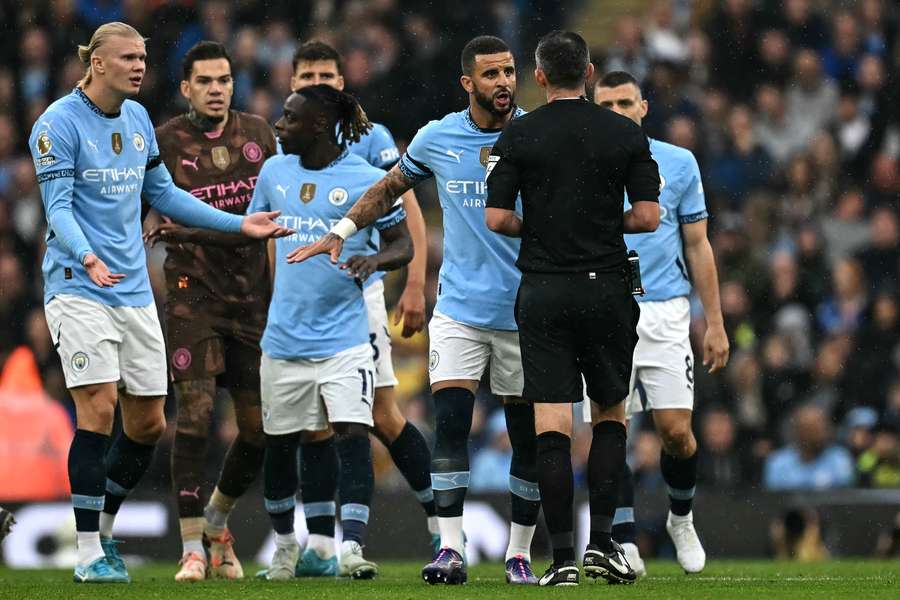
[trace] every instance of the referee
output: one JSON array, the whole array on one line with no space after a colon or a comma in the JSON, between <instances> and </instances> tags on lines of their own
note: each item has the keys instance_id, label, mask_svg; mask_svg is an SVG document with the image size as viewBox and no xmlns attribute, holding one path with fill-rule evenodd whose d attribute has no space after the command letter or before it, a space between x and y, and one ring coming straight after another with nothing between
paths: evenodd
<instances>
[{"instance_id":1,"label":"referee","mask_svg":"<svg viewBox=\"0 0 900 600\"><path fill-rule=\"evenodd\" d=\"M577 585L579 574L575 561L573 530L573 475L571 465L572 404L583 399L583 375L592 404L593 436L588 464L591 524L590 541L583 563L586 575L629 584L636 578L620 547L611 538L611 526L625 460L626 431L623 399L627 396L639 311L633 297L623 233L653 232L659 223L659 175L645 135L634 122L585 100L585 82L594 74L585 40L574 32L554 31L541 38L536 51L536 79L546 93L548 104L509 123L492 149L487 169L487 226L496 233L523 238L517 264L522 273L516 310L525 381L523 398L534 403L538 449L538 476L543 508L553 547L553 563L540 580L541 585ZM521 219L514 211L519 192L524 206ZM633 209L623 213L626 189Z\"/></svg>"}]
</instances>

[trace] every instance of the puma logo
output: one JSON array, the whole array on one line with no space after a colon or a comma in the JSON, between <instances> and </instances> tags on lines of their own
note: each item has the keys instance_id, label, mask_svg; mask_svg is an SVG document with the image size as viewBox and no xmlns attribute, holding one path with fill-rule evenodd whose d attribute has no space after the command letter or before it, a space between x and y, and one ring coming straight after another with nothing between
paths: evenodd
<instances>
[{"instance_id":1,"label":"puma logo","mask_svg":"<svg viewBox=\"0 0 900 600\"><path fill-rule=\"evenodd\" d=\"M96 141L90 140L86 140L87 145L95 152L99 152L99 149Z\"/></svg>"},{"instance_id":2,"label":"puma logo","mask_svg":"<svg viewBox=\"0 0 900 600\"><path fill-rule=\"evenodd\" d=\"M48 131L51 130L51 125L53 121L52 119L50 120L43 120L41 121L41 125L45 126Z\"/></svg>"},{"instance_id":3,"label":"puma logo","mask_svg":"<svg viewBox=\"0 0 900 600\"><path fill-rule=\"evenodd\" d=\"M286 193L290 186L286 187L285 187L280 184L276 185L277 190L282 193L283 199L286 199Z\"/></svg>"},{"instance_id":4,"label":"puma logo","mask_svg":"<svg viewBox=\"0 0 900 600\"><path fill-rule=\"evenodd\" d=\"M192 166L195 171L199 171L199 169L197 164L198 158L199 160L199 155L198 155L191 161L184 159L181 160L181 165L184 166Z\"/></svg>"},{"instance_id":5,"label":"puma logo","mask_svg":"<svg viewBox=\"0 0 900 600\"><path fill-rule=\"evenodd\" d=\"M446 153L446 154L456 159L457 163L461 163L461 155L463 154L464 150L460 150L459 152L455 153L451 150L447 148Z\"/></svg>"},{"instance_id":6,"label":"puma logo","mask_svg":"<svg viewBox=\"0 0 900 600\"><path fill-rule=\"evenodd\" d=\"M179 491L179 497L193 497L199 500L199 493L200 487L198 486L192 491L184 489Z\"/></svg>"}]
</instances>

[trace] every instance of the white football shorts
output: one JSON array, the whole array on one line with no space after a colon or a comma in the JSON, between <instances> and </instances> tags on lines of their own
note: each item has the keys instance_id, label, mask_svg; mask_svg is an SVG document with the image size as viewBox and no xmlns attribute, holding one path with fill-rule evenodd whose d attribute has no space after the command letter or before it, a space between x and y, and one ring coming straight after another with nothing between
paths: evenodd
<instances>
[{"instance_id":1,"label":"white football shorts","mask_svg":"<svg viewBox=\"0 0 900 600\"><path fill-rule=\"evenodd\" d=\"M491 392L496 395L521 397L524 383L518 332L480 328L458 322L435 310L429 325L430 350L429 367L431 384L449 380L480 380L490 361Z\"/></svg>"},{"instance_id":2,"label":"white football shorts","mask_svg":"<svg viewBox=\"0 0 900 600\"><path fill-rule=\"evenodd\" d=\"M374 366L371 344L362 344L322 359L277 359L262 353L260 372L263 425L264 432L271 435L280 435L302 431L325 430L329 423L344 422L373 426L372 410L375 382Z\"/></svg>"},{"instance_id":3,"label":"white football shorts","mask_svg":"<svg viewBox=\"0 0 900 600\"><path fill-rule=\"evenodd\" d=\"M45 305L45 313L52 340L60 356L68 388L101 383L121 382L127 393L137 396L165 396L167 392L167 361L164 340L155 305L139 307L112 307L87 298L71 294L58 294Z\"/></svg>"},{"instance_id":4,"label":"white football shorts","mask_svg":"<svg viewBox=\"0 0 900 600\"><path fill-rule=\"evenodd\" d=\"M382 279L364 289L364 299L367 307L370 342L374 353L375 373L375 388L396 386L398 382L394 371L392 359L392 345L388 325L388 317L384 297L384 284Z\"/></svg>"}]
</instances>

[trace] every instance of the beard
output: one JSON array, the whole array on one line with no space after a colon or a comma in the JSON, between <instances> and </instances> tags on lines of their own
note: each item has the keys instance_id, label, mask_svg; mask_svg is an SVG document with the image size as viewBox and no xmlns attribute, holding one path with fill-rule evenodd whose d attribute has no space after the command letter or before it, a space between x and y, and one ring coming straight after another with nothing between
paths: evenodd
<instances>
[{"instance_id":1,"label":"beard","mask_svg":"<svg viewBox=\"0 0 900 600\"><path fill-rule=\"evenodd\" d=\"M514 93L510 90L509 92L510 100L509 105L505 108L497 108L494 103L493 96L489 96L481 93L479 89L475 87L473 95L478 105L492 114L498 116L503 116L509 113L515 105Z\"/></svg>"},{"instance_id":2,"label":"beard","mask_svg":"<svg viewBox=\"0 0 900 600\"><path fill-rule=\"evenodd\" d=\"M220 123L224 120L225 114L218 116L205 115L197 112L194 108L191 108L188 114L188 119L197 127L202 131L211 131Z\"/></svg>"}]
</instances>

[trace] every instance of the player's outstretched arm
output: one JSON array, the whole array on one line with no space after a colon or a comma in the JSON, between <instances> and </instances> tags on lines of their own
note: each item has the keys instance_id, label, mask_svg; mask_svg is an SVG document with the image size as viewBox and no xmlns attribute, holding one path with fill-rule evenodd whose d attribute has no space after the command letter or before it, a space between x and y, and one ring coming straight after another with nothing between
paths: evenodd
<instances>
[{"instance_id":1,"label":"player's outstretched arm","mask_svg":"<svg viewBox=\"0 0 900 600\"><path fill-rule=\"evenodd\" d=\"M152 247L159 242L164 242L176 244L191 243L228 248L241 247L256 243L254 239L240 234L219 232L206 229L187 227L172 221L166 217L162 217L155 209L151 209L148 213L143 225L143 240Z\"/></svg>"},{"instance_id":2,"label":"player's outstretched arm","mask_svg":"<svg viewBox=\"0 0 900 600\"><path fill-rule=\"evenodd\" d=\"M694 284L702 303L708 328L704 337L704 356L703 363L711 374L727 366L730 351L729 342L725 330L720 300L718 276L713 252L707 236L707 219L681 225L685 254Z\"/></svg>"},{"instance_id":3,"label":"player's outstretched arm","mask_svg":"<svg viewBox=\"0 0 900 600\"><path fill-rule=\"evenodd\" d=\"M175 186L165 166L159 159L155 159L148 165L144 181L143 193L154 209L178 222L195 227L233 233L239 233L252 238L264 238L289 236L293 231L280 225L273 220L279 216L279 211L251 213L245 216L230 214L209 206L189 193Z\"/></svg>"},{"instance_id":4,"label":"player's outstretched arm","mask_svg":"<svg viewBox=\"0 0 900 600\"><path fill-rule=\"evenodd\" d=\"M346 215L330 232L312 244L295 249L285 257L289 263L301 262L313 256L329 253L332 263L337 263L343 246L343 241L361 229L370 225L389 211L395 203L396 199L412 188L415 182L404 175L396 164L384 177L367 190Z\"/></svg>"},{"instance_id":5,"label":"player's outstretched arm","mask_svg":"<svg viewBox=\"0 0 900 600\"><path fill-rule=\"evenodd\" d=\"M349 275L364 281L376 271L385 271L394 270L408 264L414 255L413 243L405 219L395 225L379 231L381 238L381 248L378 253L371 255L356 255L349 258L340 268L347 271Z\"/></svg>"},{"instance_id":6,"label":"player's outstretched arm","mask_svg":"<svg viewBox=\"0 0 900 600\"><path fill-rule=\"evenodd\" d=\"M407 276L404 289L395 308L394 326L403 321L401 337L410 337L425 327L425 285L428 253L426 225L419 205L413 190L409 190L403 196L403 205L407 215L406 219L413 245L413 257L407 266Z\"/></svg>"}]
</instances>

